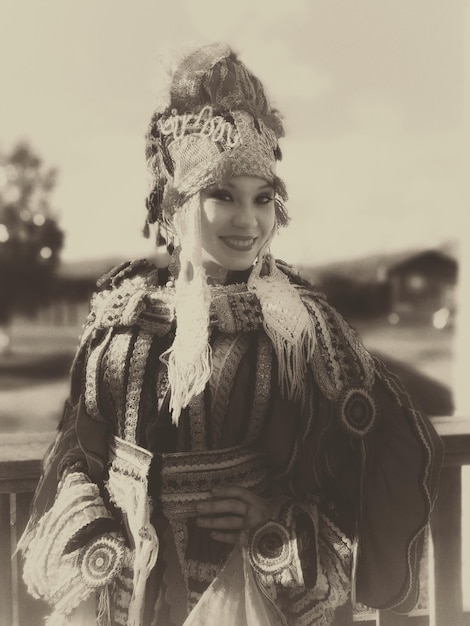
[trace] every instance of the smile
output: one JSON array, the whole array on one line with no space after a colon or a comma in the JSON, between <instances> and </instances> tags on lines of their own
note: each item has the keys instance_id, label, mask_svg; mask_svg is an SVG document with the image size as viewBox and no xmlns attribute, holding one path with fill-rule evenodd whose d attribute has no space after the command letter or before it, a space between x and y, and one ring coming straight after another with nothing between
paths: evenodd
<instances>
[{"instance_id":1,"label":"smile","mask_svg":"<svg viewBox=\"0 0 470 626\"><path fill-rule=\"evenodd\" d=\"M230 237L220 237L221 240L231 249L244 252L245 251L250 251L253 247L257 239L252 237Z\"/></svg>"}]
</instances>

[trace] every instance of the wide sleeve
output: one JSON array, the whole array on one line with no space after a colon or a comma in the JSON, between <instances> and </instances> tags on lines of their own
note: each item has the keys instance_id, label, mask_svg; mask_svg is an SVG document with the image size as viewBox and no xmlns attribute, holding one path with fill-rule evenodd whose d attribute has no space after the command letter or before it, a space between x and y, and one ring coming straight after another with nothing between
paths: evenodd
<instances>
[{"instance_id":1,"label":"wide sleeve","mask_svg":"<svg viewBox=\"0 0 470 626\"><path fill-rule=\"evenodd\" d=\"M86 408L85 392L83 383L91 346L103 340L103 336L95 332L92 316L87 323L72 367L70 395L65 404L63 416L54 440L43 461L43 472L33 500L30 521L19 543L24 561L23 576L29 591L34 597L44 599L53 609L48 624L62 626L75 608L98 592L105 592L107 586L119 573L130 555L119 523L107 498L103 487L108 451L108 437L114 426L102 417L91 417Z\"/></svg>"},{"instance_id":2,"label":"wide sleeve","mask_svg":"<svg viewBox=\"0 0 470 626\"><path fill-rule=\"evenodd\" d=\"M313 385L307 413L279 398L273 410L267 446L280 474L278 484L284 495L269 522L253 534L250 546L250 559L259 579L277 600L294 624L306 619L333 618L334 611L346 601L351 592L354 599L370 607L407 613L415 606L419 592L419 566L430 515L435 498L444 447L429 420L417 410L399 380L387 370L381 361L374 359L374 379L371 387L348 387L337 400L328 399L317 385Z\"/></svg>"},{"instance_id":3,"label":"wide sleeve","mask_svg":"<svg viewBox=\"0 0 470 626\"><path fill-rule=\"evenodd\" d=\"M343 603L351 590L354 599L371 607L406 613L412 609L418 599L420 559L435 497L443 454L443 444L430 422L415 406L399 380L382 363L366 351L357 334L321 296L305 288L301 294L315 324L316 344L301 403L289 403L278 396L273 406L265 439L268 451L280 476L278 483L290 500L291 515L281 515L285 532L272 525L269 534L257 536L257 550L269 554L269 546L290 546L291 559L285 572L277 572L275 582L290 581L282 595L290 597L294 624L298 611L310 610L313 617Z\"/></svg>"},{"instance_id":4,"label":"wide sleeve","mask_svg":"<svg viewBox=\"0 0 470 626\"><path fill-rule=\"evenodd\" d=\"M363 464L357 530L358 547L355 580L357 600L369 606L401 612L407 612L412 609L418 599L419 587L419 565L426 533L437 490L438 478L443 456L443 444L429 420L416 409L400 381L388 370L380 360L375 359L376 371L375 381L370 395L375 403L377 418L374 429L360 441Z\"/></svg>"},{"instance_id":5,"label":"wide sleeve","mask_svg":"<svg viewBox=\"0 0 470 626\"><path fill-rule=\"evenodd\" d=\"M419 563L425 536L437 490L438 479L443 457L443 444L429 420L415 406L399 379L365 349L357 333L322 296L306 289L301 294L315 324L316 345L311 362L311 370L314 378L313 395L322 398L314 409L304 412L311 435L307 437L312 456L313 482L319 477L322 492L354 538L353 596L368 606L407 613L416 603L419 591Z\"/></svg>"}]
</instances>

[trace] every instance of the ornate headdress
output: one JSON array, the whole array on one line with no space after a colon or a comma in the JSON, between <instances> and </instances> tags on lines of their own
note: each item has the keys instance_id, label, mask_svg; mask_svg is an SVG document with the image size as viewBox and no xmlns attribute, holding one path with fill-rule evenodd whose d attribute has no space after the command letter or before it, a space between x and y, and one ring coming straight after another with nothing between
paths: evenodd
<instances>
[{"instance_id":1,"label":"ornate headdress","mask_svg":"<svg viewBox=\"0 0 470 626\"><path fill-rule=\"evenodd\" d=\"M286 193L284 184L275 172L276 161L282 157L277 140L284 134L280 114L270 106L261 83L241 62L226 44L217 43L200 48L182 59L171 75L163 103L152 117L147 136L146 156L153 183L147 199L148 223L160 222L171 223L175 212L198 192L212 184L240 175L258 176L273 184L278 225L287 224L287 216L284 204Z\"/></svg>"}]
</instances>

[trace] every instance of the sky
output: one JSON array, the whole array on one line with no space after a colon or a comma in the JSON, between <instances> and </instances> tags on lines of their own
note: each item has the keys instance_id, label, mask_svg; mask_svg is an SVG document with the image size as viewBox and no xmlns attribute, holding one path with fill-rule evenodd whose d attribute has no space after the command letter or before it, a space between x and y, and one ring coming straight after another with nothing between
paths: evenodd
<instances>
[{"instance_id":1,"label":"sky","mask_svg":"<svg viewBox=\"0 0 470 626\"><path fill-rule=\"evenodd\" d=\"M1 36L0 43L1 96L0 101L0 149L7 150L19 140L27 140L48 165L59 167L58 182L52 200L67 237L62 258L70 260L112 256L141 257L151 252L150 243L141 236L148 179L144 158L144 135L158 96L158 64L175 49L216 41L227 41L251 70L261 78L272 101L283 114L287 133L281 144L284 157L278 170L288 185L291 223L274 244L275 254L291 262L315 264L357 256L440 245L459 236L465 210L462 184L465 52L464 14L469 0L236 0L172 0L167 2L144 0L2 0L0 7Z\"/></svg>"}]
</instances>

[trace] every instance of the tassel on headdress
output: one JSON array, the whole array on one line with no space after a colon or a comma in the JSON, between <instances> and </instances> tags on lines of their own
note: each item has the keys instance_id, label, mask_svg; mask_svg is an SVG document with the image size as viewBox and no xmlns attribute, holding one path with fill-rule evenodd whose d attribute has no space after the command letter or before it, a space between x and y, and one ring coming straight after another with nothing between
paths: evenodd
<instances>
[{"instance_id":1,"label":"tassel on headdress","mask_svg":"<svg viewBox=\"0 0 470 626\"><path fill-rule=\"evenodd\" d=\"M202 266L201 249L199 197L192 197L174 217L173 227L180 244L180 271L175 283L176 334L172 346L160 357L168 366L168 378L171 390L170 408L173 420L177 425L181 410L187 406L192 398L202 392L211 375L211 352L208 340L210 294L206 276Z\"/></svg>"}]
</instances>

